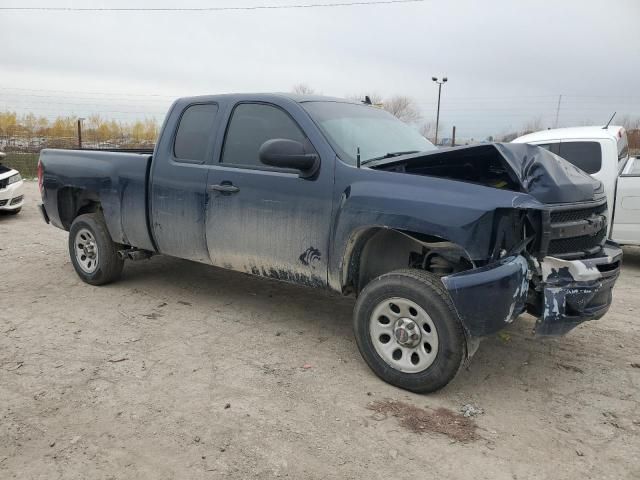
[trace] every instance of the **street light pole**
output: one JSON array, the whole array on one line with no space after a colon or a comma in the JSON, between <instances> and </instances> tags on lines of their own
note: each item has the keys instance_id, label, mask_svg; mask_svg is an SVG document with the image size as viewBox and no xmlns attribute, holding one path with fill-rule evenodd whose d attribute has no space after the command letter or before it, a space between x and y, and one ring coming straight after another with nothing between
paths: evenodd
<instances>
[{"instance_id":1,"label":"street light pole","mask_svg":"<svg viewBox=\"0 0 640 480\"><path fill-rule=\"evenodd\" d=\"M436 77L432 77L432 81L436 82L438 85L438 91L437 114L436 123L435 142L436 146L438 141L439 119L440 109L441 91L442 85L447 82L448 78L447 77L443 77L441 81Z\"/></svg>"},{"instance_id":2,"label":"street light pole","mask_svg":"<svg viewBox=\"0 0 640 480\"><path fill-rule=\"evenodd\" d=\"M82 149L82 121L85 119L83 118L78 118L77 122L78 142L78 148L81 149Z\"/></svg>"}]
</instances>

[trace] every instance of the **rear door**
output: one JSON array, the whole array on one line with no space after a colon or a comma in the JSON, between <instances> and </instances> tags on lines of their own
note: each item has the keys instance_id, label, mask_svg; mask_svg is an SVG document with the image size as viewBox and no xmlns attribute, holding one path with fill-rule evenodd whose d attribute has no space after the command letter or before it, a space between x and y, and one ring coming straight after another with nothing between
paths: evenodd
<instances>
[{"instance_id":1,"label":"rear door","mask_svg":"<svg viewBox=\"0 0 640 480\"><path fill-rule=\"evenodd\" d=\"M151 227L159 253L206 263L210 263L206 242L205 221L207 175L213 150L215 134L218 124L219 105L215 101L176 106L163 130L163 134L153 159L150 186Z\"/></svg>"},{"instance_id":2,"label":"rear door","mask_svg":"<svg viewBox=\"0 0 640 480\"><path fill-rule=\"evenodd\" d=\"M236 103L230 112L218 165L211 169L208 180L209 199L206 224L207 243L212 263L226 268L311 286L325 286L327 282L328 248L332 205L333 159L322 158L319 172L313 178L302 178L294 171L265 166L259 161L258 150L265 141L276 138L290 139L305 143L309 148L318 151L301 128L299 121L311 122L308 118L295 119L286 109L286 103L270 102L243 102ZM296 104L298 117L302 116L302 109Z\"/></svg>"},{"instance_id":3,"label":"rear door","mask_svg":"<svg viewBox=\"0 0 640 480\"><path fill-rule=\"evenodd\" d=\"M624 167L622 173L618 179L613 220L612 239L617 242L624 244L629 244L640 245L640 159L636 158L630 158Z\"/></svg>"}]
</instances>

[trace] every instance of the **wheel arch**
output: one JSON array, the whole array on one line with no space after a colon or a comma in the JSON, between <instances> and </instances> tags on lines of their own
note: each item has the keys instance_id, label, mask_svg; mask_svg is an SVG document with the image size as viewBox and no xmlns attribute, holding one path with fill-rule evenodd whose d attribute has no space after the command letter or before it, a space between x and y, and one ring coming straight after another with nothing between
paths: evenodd
<instances>
[{"instance_id":1,"label":"wheel arch","mask_svg":"<svg viewBox=\"0 0 640 480\"><path fill-rule=\"evenodd\" d=\"M355 232L349 242L342 261L341 283L342 291L359 293L372 279L394 270L416 266L411 263L418 262L431 252L437 250L441 252L445 250L452 252L454 257L459 254L467 263L463 269L471 268L475 266L469 255L463 247L444 238L426 233L380 226L372 226Z\"/></svg>"},{"instance_id":2,"label":"wheel arch","mask_svg":"<svg viewBox=\"0 0 640 480\"><path fill-rule=\"evenodd\" d=\"M63 187L57 193L57 204L60 221L64 229L69 231L74 219L80 215L87 213L92 213L101 211L101 201L95 193L82 188L74 187Z\"/></svg>"}]
</instances>

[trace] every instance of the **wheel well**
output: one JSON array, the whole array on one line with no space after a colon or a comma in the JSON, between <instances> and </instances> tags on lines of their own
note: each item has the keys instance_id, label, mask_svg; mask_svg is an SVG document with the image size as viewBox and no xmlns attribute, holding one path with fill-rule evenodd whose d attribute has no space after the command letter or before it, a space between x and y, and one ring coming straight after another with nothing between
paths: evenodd
<instances>
[{"instance_id":1,"label":"wheel well","mask_svg":"<svg viewBox=\"0 0 640 480\"><path fill-rule=\"evenodd\" d=\"M66 230L69 230L74 219L78 216L83 214L96 212L101 210L101 205L98 198L93 194L83 189L70 187L66 187L58 190L58 210L61 223Z\"/></svg>"},{"instance_id":2,"label":"wheel well","mask_svg":"<svg viewBox=\"0 0 640 480\"><path fill-rule=\"evenodd\" d=\"M359 292L374 278L394 270L405 268L416 268L431 272L441 276L469 269L475 267L464 249L458 245L441 238L420 233L386 228L373 228L361 234L356 242L351 255L347 276L343 289L352 290Z\"/></svg>"}]
</instances>

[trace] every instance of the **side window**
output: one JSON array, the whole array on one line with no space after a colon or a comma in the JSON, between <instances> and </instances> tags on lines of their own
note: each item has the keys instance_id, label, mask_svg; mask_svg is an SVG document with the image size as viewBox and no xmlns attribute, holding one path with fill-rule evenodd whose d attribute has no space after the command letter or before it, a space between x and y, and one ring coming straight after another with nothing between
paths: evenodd
<instances>
[{"instance_id":1,"label":"side window","mask_svg":"<svg viewBox=\"0 0 640 480\"><path fill-rule=\"evenodd\" d=\"M602 150L599 142L591 141L562 141L559 145L558 155L589 174L597 173L601 169L602 157Z\"/></svg>"},{"instance_id":2,"label":"side window","mask_svg":"<svg viewBox=\"0 0 640 480\"><path fill-rule=\"evenodd\" d=\"M536 145L549 151L555 154L558 154L558 149L559 143L549 143L545 144L536 144Z\"/></svg>"},{"instance_id":3,"label":"side window","mask_svg":"<svg viewBox=\"0 0 640 480\"><path fill-rule=\"evenodd\" d=\"M251 166L263 166L259 159L258 152L262 144L268 140L278 138L294 140L302 143L306 140L303 133L291 117L279 108L263 104L246 104L238 104L234 110L228 127L221 162L229 164Z\"/></svg>"},{"instance_id":4,"label":"side window","mask_svg":"<svg viewBox=\"0 0 640 480\"><path fill-rule=\"evenodd\" d=\"M190 106L183 112L177 131L174 144L174 155L177 160L181 160L193 162L204 162L210 139L213 134L215 117L219 107L215 104L198 104Z\"/></svg>"}]
</instances>

